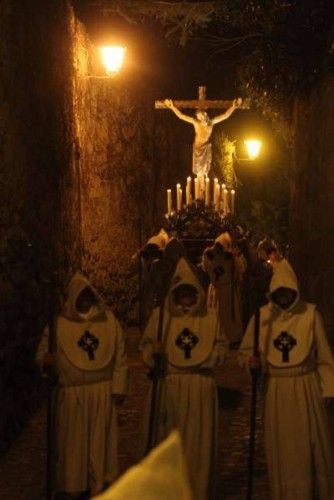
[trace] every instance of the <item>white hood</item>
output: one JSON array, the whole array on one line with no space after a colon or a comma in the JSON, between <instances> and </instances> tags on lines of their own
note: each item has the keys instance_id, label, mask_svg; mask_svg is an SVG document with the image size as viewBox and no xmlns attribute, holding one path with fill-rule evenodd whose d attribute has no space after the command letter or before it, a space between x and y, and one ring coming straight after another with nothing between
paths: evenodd
<instances>
[{"instance_id":1,"label":"white hood","mask_svg":"<svg viewBox=\"0 0 334 500\"><path fill-rule=\"evenodd\" d=\"M162 228L159 232L159 233L153 236L147 241L146 245L155 245L161 250L165 248L169 239L169 237L166 231Z\"/></svg>"},{"instance_id":2,"label":"white hood","mask_svg":"<svg viewBox=\"0 0 334 500\"><path fill-rule=\"evenodd\" d=\"M105 306L102 299L97 292L92 286L87 278L83 274L81 271L77 271L69 283L68 290L67 298L62 311L60 315L72 321L84 321L82 317L79 313L76 307L76 302L80 294L84 289L89 288L96 298L97 303L89 319L94 319L105 314Z\"/></svg>"},{"instance_id":3,"label":"white hood","mask_svg":"<svg viewBox=\"0 0 334 500\"><path fill-rule=\"evenodd\" d=\"M197 293L197 299L195 304L189 308L189 312L188 315L193 316L200 313L201 311L205 309L205 294L203 289L200 283L198 278L185 258L181 258L177 264L176 269L172 278L171 283L168 294L169 311L172 316L182 316L183 314L179 307L177 305L174 300L174 291L181 285L191 285L196 289Z\"/></svg>"},{"instance_id":4,"label":"white hood","mask_svg":"<svg viewBox=\"0 0 334 500\"><path fill-rule=\"evenodd\" d=\"M287 309L285 311L291 310L295 306L299 300L300 296L299 291L298 281L295 273L288 261L286 259L282 259L281 261L276 264L274 268L274 272L270 284L270 293L269 297L271 301L276 307L280 307L272 300L272 295L278 288L283 287L291 289L295 291L297 295L295 300L291 306Z\"/></svg>"},{"instance_id":5,"label":"white hood","mask_svg":"<svg viewBox=\"0 0 334 500\"><path fill-rule=\"evenodd\" d=\"M137 465L131 468L112 486L105 493L93 498L95 500L191 500L192 497L189 485L183 452L179 432L175 431L156 448L141 462Z\"/></svg>"},{"instance_id":6,"label":"white hood","mask_svg":"<svg viewBox=\"0 0 334 500\"><path fill-rule=\"evenodd\" d=\"M233 244L232 243L232 239L230 235L226 230L225 232L221 233L219 237L216 238L215 243L219 243L220 244L224 247L224 251L227 252L232 252L232 248Z\"/></svg>"}]
</instances>

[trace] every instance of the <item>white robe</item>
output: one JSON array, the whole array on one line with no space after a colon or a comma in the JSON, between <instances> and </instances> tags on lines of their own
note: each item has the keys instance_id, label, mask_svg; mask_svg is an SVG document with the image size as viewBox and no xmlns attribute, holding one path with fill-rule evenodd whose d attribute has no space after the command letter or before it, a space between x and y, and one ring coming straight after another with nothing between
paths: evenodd
<instances>
[{"instance_id":1,"label":"white robe","mask_svg":"<svg viewBox=\"0 0 334 500\"><path fill-rule=\"evenodd\" d=\"M264 418L265 444L272 500L313 500L315 489L320 500L334 500L334 462L333 445L327 412L323 404L323 398L334 397L334 361L326 336L321 316L314 306L301 301L297 298L295 303L288 311L283 311L271 303L261 308L259 346L265 383ZM247 364L253 348L254 330L254 318L252 318L240 347L240 359L243 364ZM285 354L274 345L282 333L291 335L290 352ZM280 281L278 276L273 277L271 291L280 286L296 287L284 281L284 271Z\"/></svg>"},{"instance_id":2,"label":"white robe","mask_svg":"<svg viewBox=\"0 0 334 500\"><path fill-rule=\"evenodd\" d=\"M58 376L58 385L56 393L55 416L54 421L56 448L56 490L71 493L81 492L90 489L95 492L101 491L104 486L115 478L118 472L117 447L117 431L116 410L112 400L112 394L126 394L128 390L128 370L124 348L124 341L122 329L111 311L104 310L102 316L80 322L76 317L72 320L61 316L56 319L56 372ZM96 351L96 361L90 361L86 352L77 347L77 341L87 329L100 340L100 346ZM43 338L37 357L41 360L43 347L46 342ZM73 349L70 348L73 339Z\"/></svg>"},{"instance_id":3,"label":"white robe","mask_svg":"<svg viewBox=\"0 0 334 500\"><path fill-rule=\"evenodd\" d=\"M166 376L160 381L158 388L157 408L154 437L156 444L166 438L172 429L177 428L180 432L185 452L193 494L196 500L206 500L214 497L217 454L218 404L216 386L212 370L222 359L226 348L227 340L220 335L218 316L215 310L207 310L205 314L182 316L172 316L170 306L166 304L165 308L163 332L163 341L167 358ZM144 334L141 344L144 361L149 366L153 366L152 349L152 343L157 337L159 310L157 307L152 314ZM177 344L178 334L187 328L201 339L192 351L191 357L187 358ZM189 276L184 282L190 282ZM205 346L206 335L208 340Z\"/></svg>"}]
</instances>

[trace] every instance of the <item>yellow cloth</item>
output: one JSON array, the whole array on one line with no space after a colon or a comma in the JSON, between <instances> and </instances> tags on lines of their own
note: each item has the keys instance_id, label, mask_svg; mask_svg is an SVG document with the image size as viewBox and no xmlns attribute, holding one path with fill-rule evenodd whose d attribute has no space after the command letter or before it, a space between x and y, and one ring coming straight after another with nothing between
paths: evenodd
<instances>
[{"instance_id":1,"label":"yellow cloth","mask_svg":"<svg viewBox=\"0 0 334 500\"><path fill-rule=\"evenodd\" d=\"M94 498L94 500L192 500L180 437L177 431L173 431L169 437L156 448L141 462L137 465L131 468L112 486L104 493Z\"/></svg>"}]
</instances>

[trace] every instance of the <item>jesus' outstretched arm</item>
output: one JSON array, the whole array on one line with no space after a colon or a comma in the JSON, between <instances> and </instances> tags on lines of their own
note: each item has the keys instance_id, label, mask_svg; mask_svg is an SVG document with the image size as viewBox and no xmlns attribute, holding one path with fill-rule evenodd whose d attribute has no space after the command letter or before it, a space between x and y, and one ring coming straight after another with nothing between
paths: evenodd
<instances>
[{"instance_id":1,"label":"jesus' outstretched arm","mask_svg":"<svg viewBox=\"0 0 334 500\"><path fill-rule=\"evenodd\" d=\"M166 107L172 110L178 118L194 125L194 124L196 121L194 118L181 112L179 109L174 106L173 101L169 99L165 99L164 104L165 102Z\"/></svg>"},{"instance_id":2,"label":"jesus' outstretched arm","mask_svg":"<svg viewBox=\"0 0 334 500\"><path fill-rule=\"evenodd\" d=\"M212 119L211 118L211 123L214 125L223 121L230 117L233 112L242 105L242 98L239 97L238 99L234 99L233 102L233 103L224 113L217 116Z\"/></svg>"}]
</instances>

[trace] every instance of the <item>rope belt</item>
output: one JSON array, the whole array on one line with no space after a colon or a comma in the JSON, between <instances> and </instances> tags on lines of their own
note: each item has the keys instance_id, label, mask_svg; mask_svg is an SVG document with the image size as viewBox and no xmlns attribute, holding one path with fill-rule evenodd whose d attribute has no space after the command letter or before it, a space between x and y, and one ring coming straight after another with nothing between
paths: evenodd
<instances>
[{"instance_id":1,"label":"rope belt","mask_svg":"<svg viewBox=\"0 0 334 500\"><path fill-rule=\"evenodd\" d=\"M267 374L271 377L291 377L302 376L315 371L315 364L307 364L299 365L294 367L284 368L278 368L268 364L267 367Z\"/></svg>"},{"instance_id":2,"label":"rope belt","mask_svg":"<svg viewBox=\"0 0 334 500\"><path fill-rule=\"evenodd\" d=\"M77 383L73 383L65 384L61 383L59 384L59 388L64 388L64 389L72 387L78 387L95 385L108 384L110 385L112 383L112 379L102 379L104 380L96 381L98 380L90 381L92 380L81 381Z\"/></svg>"}]
</instances>

